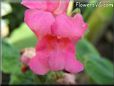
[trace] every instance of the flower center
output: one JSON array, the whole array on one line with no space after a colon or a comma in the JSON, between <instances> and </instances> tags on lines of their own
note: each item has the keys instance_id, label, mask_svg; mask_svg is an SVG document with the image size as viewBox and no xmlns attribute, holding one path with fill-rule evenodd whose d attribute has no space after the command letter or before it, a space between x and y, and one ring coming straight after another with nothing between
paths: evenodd
<instances>
[{"instance_id":1,"label":"flower center","mask_svg":"<svg viewBox=\"0 0 114 86\"><path fill-rule=\"evenodd\" d=\"M58 36L47 35L46 38L46 39L48 42L48 48L49 50L58 49L65 49L68 44L70 40L67 38L65 38Z\"/></svg>"}]
</instances>

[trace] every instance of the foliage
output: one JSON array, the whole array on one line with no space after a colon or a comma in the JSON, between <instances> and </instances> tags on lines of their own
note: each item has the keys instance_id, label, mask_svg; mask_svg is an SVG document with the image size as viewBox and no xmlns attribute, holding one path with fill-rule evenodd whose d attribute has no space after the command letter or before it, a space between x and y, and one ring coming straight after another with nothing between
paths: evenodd
<instances>
[{"instance_id":1,"label":"foliage","mask_svg":"<svg viewBox=\"0 0 114 86\"><path fill-rule=\"evenodd\" d=\"M114 71L113 68L113 64L109 61L108 60L101 57L97 58L98 57L94 55L90 55L89 57L89 59L87 55L87 57L84 58L87 58L88 58L86 61L85 64L85 70L86 72L96 83L101 84L113 84L114 79L113 72Z\"/></svg>"},{"instance_id":2,"label":"foliage","mask_svg":"<svg viewBox=\"0 0 114 86\"><path fill-rule=\"evenodd\" d=\"M105 30L107 28L105 28L109 23L111 20L113 15L113 11L114 9L111 7L106 7L108 8L104 7L98 7L100 8L96 8L89 18L87 22L88 22L89 30L89 31L86 37L91 41L94 42L98 41L99 38Z\"/></svg>"},{"instance_id":3,"label":"foliage","mask_svg":"<svg viewBox=\"0 0 114 86\"><path fill-rule=\"evenodd\" d=\"M2 41L2 49L3 47L2 52L2 71L5 73L15 74L19 74L20 72L21 64L19 59L20 55L18 50L11 45L7 43L4 41Z\"/></svg>"},{"instance_id":4,"label":"foliage","mask_svg":"<svg viewBox=\"0 0 114 86\"><path fill-rule=\"evenodd\" d=\"M6 39L7 41L13 44L16 48L21 49L28 47L34 47L36 42L36 38L32 31L28 28L28 26L23 23L20 27L15 29L12 33L10 37Z\"/></svg>"}]
</instances>

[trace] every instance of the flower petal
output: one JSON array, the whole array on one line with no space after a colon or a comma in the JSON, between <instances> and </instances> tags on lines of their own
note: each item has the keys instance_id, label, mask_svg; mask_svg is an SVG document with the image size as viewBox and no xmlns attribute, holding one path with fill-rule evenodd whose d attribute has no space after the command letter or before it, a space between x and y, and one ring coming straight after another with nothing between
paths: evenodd
<instances>
[{"instance_id":1,"label":"flower petal","mask_svg":"<svg viewBox=\"0 0 114 86\"><path fill-rule=\"evenodd\" d=\"M66 12L68 6L69 0L59 0L59 4L57 9L54 11L54 14L60 14Z\"/></svg>"},{"instance_id":2,"label":"flower petal","mask_svg":"<svg viewBox=\"0 0 114 86\"><path fill-rule=\"evenodd\" d=\"M29 65L30 69L36 74L42 75L46 74L49 70L48 61L47 55L46 54L42 52L38 52L37 55L30 60Z\"/></svg>"},{"instance_id":3,"label":"flower petal","mask_svg":"<svg viewBox=\"0 0 114 86\"><path fill-rule=\"evenodd\" d=\"M67 54L65 68L65 70L71 73L77 73L83 70L83 64L82 64L77 60L75 59L75 55L71 54Z\"/></svg>"},{"instance_id":4,"label":"flower petal","mask_svg":"<svg viewBox=\"0 0 114 86\"><path fill-rule=\"evenodd\" d=\"M22 0L21 4L27 7L27 8L34 9L42 10L49 11L55 14L60 14L66 11L68 6L69 0Z\"/></svg>"},{"instance_id":5,"label":"flower petal","mask_svg":"<svg viewBox=\"0 0 114 86\"><path fill-rule=\"evenodd\" d=\"M48 12L42 11L40 11L35 9L33 10L28 10L25 12L25 16L24 20L25 22L30 28L37 36L42 35L52 34L51 33L51 27L55 20L52 14Z\"/></svg>"},{"instance_id":6,"label":"flower petal","mask_svg":"<svg viewBox=\"0 0 114 86\"><path fill-rule=\"evenodd\" d=\"M59 1L61 0L48 0L47 3L47 10L51 12L52 12L57 9L57 8L59 4Z\"/></svg>"},{"instance_id":7,"label":"flower petal","mask_svg":"<svg viewBox=\"0 0 114 86\"><path fill-rule=\"evenodd\" d=\"M50 69L54 71L63 70L64 69L65 61L65 53L63 52L60 51L62 50L57 50L59 51L54 51L50 53L49 58L49 63Z\"/></svg>"},{"instance_id":8,"label":"flower petal","mask_svg":"<svg viewBox=\"0 0 114 86\"><path fill-rule=\"evenodd\" d=\"M42 51L46 51L48 42L45 38L40 38L40 36L36 45L36 52Z\"/></svg>"},{"instance_id":9,"label":"flower petal","mask_svg":"<svg viewBox=\"0 0 114 86\"><path fill-rule=\"evenodd\" d=\"M27 8L34 9L46 10L47 8L47 4L46 0L22 0L21 4L27 7Z\"/></svg>"},{"instance_id":10,"label":"flower petal","mask_svg":"<svg viewBox=\"0 0 114 86\"><path fill-rule=\"evenodd\" d=\"M48 36L50 35L46 36L39 40L37 46L36 47L36 51L39 52L40 51L47 52L47 53L49 57L47 58L49 58L48 62L49 64L50 70L56 71L59 70L63 70L64 68L66 53L66 46L68 46L64 43L65 41L59 39L58 40L56 36L50 36L52 35Z\"/></svg>"},{"instance_id":11,"label":"flower petal","mask_svg":"<svg viewBox=\"0 0 114 86\"><path fill-rule=\"evenodd\" d=\"M84 35L84 33L87 28L87 24L85 23L84 22L82 16L80 14L76 14L74 18L67 16L65 13L61 15L56 17L56 21L53 26L52 32L58 36L71 38L72 39L76 39L77 40Z\"/></svg>"}]
</instances>

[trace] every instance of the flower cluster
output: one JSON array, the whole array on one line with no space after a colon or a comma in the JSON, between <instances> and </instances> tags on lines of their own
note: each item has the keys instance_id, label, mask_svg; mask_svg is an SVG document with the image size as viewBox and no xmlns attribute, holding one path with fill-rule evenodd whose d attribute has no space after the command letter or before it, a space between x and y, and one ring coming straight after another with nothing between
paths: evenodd
<instances>
[{"instance_id":1,"label":"flower cluster","mask_svg":"<svg viewBox=\"0 0 114 86\"><path fill-rule=\"evenodd\" d=\"M24 20L25 22L36 35L38 38L38 42L36 46L36 54L26 62L26 60L22 60L23 62L27 64L34 73L41 75L43 75L49 72L50 71L56 71L63 70L67 71L71 73L77 73L83 70L83 64L80 63L76 58L75 45L78 41L83 35L87 28L87 24L83 21L83 17L79 13L72 17L66 15L66 10L68 6L69 0L23 0L22 3L22 4L28 8L30 8L26 10Z\"/></svg>"}]
</instances>

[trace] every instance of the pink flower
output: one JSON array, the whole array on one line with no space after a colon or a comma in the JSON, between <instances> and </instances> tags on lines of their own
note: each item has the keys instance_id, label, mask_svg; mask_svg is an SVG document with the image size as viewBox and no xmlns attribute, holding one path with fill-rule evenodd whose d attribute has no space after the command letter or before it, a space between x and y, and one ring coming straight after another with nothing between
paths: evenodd
<instances>
[{"instance_id":1,"label":"pink flower","mask_svg":"<svg viewBox=\"0 0 114 86\"><path fill-rule=\"evenodd\" d=\"M87 28L87 24L83 21L83 16L82 18L81 14L77 14L73 17L70 17L68 16L64 13L55 17L56 16L53 16L50 12L42 11L35 9L34 10L28 9L30 10L26 10L25 15L24 21L37 36L37 37L42 36L44 36L48 34L49 35L53 34L54 35L62 37L68 37L68 38L76 40L81 38L84 34L84 32L85 32Z\"/></svg>"},{"instance_id":2,"label":"pink flower","mask_svg":"<svg viewBox=\"0 0 114 86\"><path fill-rule=\"evenodd\" d=\"M75 45L72 41L67 38L57 38L57 36L48 35L44 37L40 39L39 39L38 43L36 47L36 56L33 57L28 64L30 68L34 73L42 75L46 74L49 71L54 71L65 70L71 73L75 73L79 72L83 70L83 66L79 61L75 59Z\"/></svg>"},{"instance_id":3,"label":"pink flower","mask_svg":"<svg viewBox=\"0 0 114 86\"><path fill-rule=\"evenodd\" d=\"M79 14L77 14L73 17L68 17L65 13L58 15L55 17L49 12L41 10L34 9L30 9L25 12L25 22L36 35L39 39L39 40L36 46L36 55L30 59L31 60L27 63L32 71L37 74L43 75L47 73L48 71L52 71L65 70L71 73L75 73L79 72L83 70L83 65L76 59L75 58L76 53L75 52L75 44L83 35L87 28L87 24L85 23L84 22L82 16Z\"/></svg>"},{"instance_id":4,"label":"pink flower","mask_svg":"<svg viewBox=\"0 0 114 86\"><path fill-rule=\"evenodd\" d=\"M31 9L35 9L48 11L51 12L56 15L59 14L60 14L66 11L68 4L69 0L22 0L22 4L27 7Z\"/></svg>"}]
</instances>

